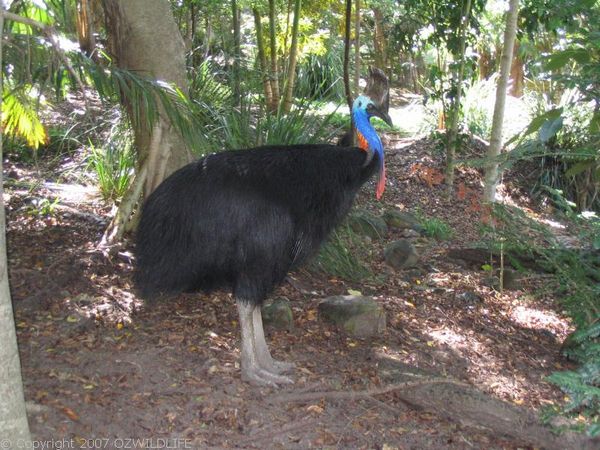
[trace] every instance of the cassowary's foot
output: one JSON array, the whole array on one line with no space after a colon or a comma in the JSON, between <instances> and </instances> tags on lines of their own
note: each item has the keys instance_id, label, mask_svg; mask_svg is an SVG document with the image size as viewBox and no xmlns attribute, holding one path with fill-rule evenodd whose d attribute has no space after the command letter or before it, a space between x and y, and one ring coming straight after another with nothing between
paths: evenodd
<instances>
[{"instance_id":1,"label":"cassowary's foot","mask_svg":"<svg viewBox=\"0 0 600 450\"><path fill-rule=\"evenodd\" d=\"M295 365L291 363L274 359L271 355L265 340L263 325L262 320L261 308L257 305L252 312L252 323L254 342L254 347L259 364L262 368L272 373L277 374L287 373L294 369Z\"/></svg>"},{"instance_id":2,"label":"cassowary's foot","mask_svg":"<svg viewBox=\"0 0 600 450\"><path fill-rule=\"evenodd\" d=\"M255 385L276 387L283 384L293 384L293 380L289 377L282 375L281 374L293 368L293 364L276 360L272 358L265 341L260 306L246 303L238 300L237 304L240 319L241 337L241 356L242 378L243 380Z\"/></svg>"}]
</instances>

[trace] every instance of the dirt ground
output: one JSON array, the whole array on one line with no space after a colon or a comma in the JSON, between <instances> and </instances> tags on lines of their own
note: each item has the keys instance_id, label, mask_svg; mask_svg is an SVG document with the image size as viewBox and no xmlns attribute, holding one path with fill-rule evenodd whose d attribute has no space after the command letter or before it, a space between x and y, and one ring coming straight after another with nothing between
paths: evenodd
<instances>
[{"instance_id":1,"label":"dirt ground","mask_svg":"<svg viewBox=\"0 0 600 450\"><path fill-rule=\"evenodd\" d=\"M388 186L382 202L374 201L374 184L365 185L358 204L377 213L393 207L444 219L455 230L451 240L419 239L420 262L417 268L396 272L383 264L383 245L402 236L393 230L381 242L373 241L372 269L380 280L354 284L307 270L296 272L274 295L287 297L293 305L295 327L290 331L269 330L270 347L277 358L296 362L295 385L278 389L252 387L240 381L237 312L230 294L219 292L209 295L182 295L169 301L147 304L137 297L132 286L131 244L127 244L109 255L96 248L110 211L91 189L67 192L62 185L48 185L47 171L33 172L17 163L7 167L9 269L32 436L39 440L66 440L68 445L91 448L231 448L472 449L567 448L536 424L527 424L513 417L536 417L546 407L561 402L563 394L543 379L553 371L570 367L559 353L560 344L573 328L558 308L551 279L544 273L523 273L520 289L500 293L490 287L481 264L450 257L449 249L463 249L479 239L479 210L474 199L481 191L481 175L474 169L459 169L456 195L447 196L436 175L442 168L441 156L432 141L386 138ZM317 305L325 296L346 293L351 289L372 296L386 308L387 330L375 340L352 339L318 318ZM39 214L40 199L60 198L60 203L47 206L51 214ZM509 411L506 417L486 417L486 404Z\"/></svg>"}]
</instances>

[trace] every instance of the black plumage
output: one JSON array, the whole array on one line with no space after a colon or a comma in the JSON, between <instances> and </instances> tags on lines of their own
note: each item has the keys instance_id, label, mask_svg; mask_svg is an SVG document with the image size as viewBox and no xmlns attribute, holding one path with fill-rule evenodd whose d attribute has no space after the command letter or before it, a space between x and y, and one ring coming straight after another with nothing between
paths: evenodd
<instances>
[{"instance_id":1,"label":"black plumage","mask_svg":"<svg viewBox=\"0 0 600 450\"><path fill-rule=\"evenodd\" d=\"M145 298L159 294L220 288L230 289L236 297L259 305L287 273L317 251L320 244L347 213L360 186L372 176L378 165L376 156L367 166L363 167L367 153L358 148L342 148L330 145L296 145L292 146L270 146L213 154L183 167L165 180L149 197L145 204L137 235L137 266L135 280Z\"/></svg>"}]
</instances>

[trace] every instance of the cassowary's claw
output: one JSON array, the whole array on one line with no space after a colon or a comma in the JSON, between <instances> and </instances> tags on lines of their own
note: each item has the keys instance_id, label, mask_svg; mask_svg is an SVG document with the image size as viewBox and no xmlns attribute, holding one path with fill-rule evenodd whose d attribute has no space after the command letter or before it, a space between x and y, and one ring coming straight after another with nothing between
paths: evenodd
<instances>
[{"instance_id":1,"label":"cassowary's claw","mask_svg":"<svg viewBox=\"0 0 600 450\"><path fill-rule=\"evenodd\" d=\"M271 364L268 368L269 372L271 372L277 374L289 373L295 369L295 364L289 362L281 361L280 361L273 359Z\"/></svg>"},{"instance_id":2,"label":"cassowary's claw","mask_svg":"<svg viewBox=\"0 0 600 450\"><path fill-rule=\"evenodd\" d=\"M286 376L276 374L259 367L252 367L248 368L242 368L242 380L254 385L276 387L283 384L293 384L294 382L292 379Z\"/></svg>"}]
</instances>

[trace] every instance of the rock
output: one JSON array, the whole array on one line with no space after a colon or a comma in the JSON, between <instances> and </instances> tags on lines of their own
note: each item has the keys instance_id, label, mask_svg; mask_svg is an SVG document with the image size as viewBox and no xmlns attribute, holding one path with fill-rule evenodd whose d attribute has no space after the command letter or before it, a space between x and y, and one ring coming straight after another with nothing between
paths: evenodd
<instances>
[{"instance_id":1,"label":"rock","mask_svg":"<svg viewBox=\"0 0 600 450\"><path fill-rule=\"evenodd\" d=\"M410 238L415 239L420 237L421 235L420 233L412 229L406 229L402 231L401 235L405 238Z\"/></svg>"},{"instance_id":2,"label":"rock","mask_svg":"<svg viewBox=\"0 0 600 450\"><path fill-rule=\"evenodd\" d=\"M264 325L272 327L277 329L291 331L293 328L293 314L289 300L283 297L276 299L271 303L262 307L262 316Z\"/></svg>"},{"instance_id":3,"label":"rock","mask_svg":"<svg viewBox=\"0 0 600 450\"><path fill-rule=\"evenodd\" d=\"M370 237L372 239L380 239L386 235L388 231L388 227L384 219L364 210L358 210L351 214L348 219L348 224L353 231L359 234Z\"/></svg>"},{"instance_id":4,"label":"rock","mask_svg":"<svg viewBox=\"0 0 600 450\"><path fill-rule=\"evenodd\" d=\"M466 291L462 293L457 295L456 298L462 302L469 304L475 304L481 302L483 302L483 297L476 293L471 291Z\"/></svg>"},{"instance_id":5,"label":"rock","mask_svg":"<svg viewBox=\"0 0 600 450\"><path fill-rule=\"evenodd\" d=\"M386 316L383 307L372 299L373 298L357 295L347 295L345 296L334 296L326 298L320 303L318 308L323 319L335 324L349 334L358 337L372 337L380 334L386 329Z\"/></svg>"},{"instance_id":6,"label":"rock","mask_svg":"<svg viewBox=\"0 0 600 450\"><path fill-rule=\"evenodd\" d=\"M395 209L390 210L386 210L383 215L384 220L389 227L400 230L411 229L420 233L424 230L416 216L411 213Z\"/></svg>"},{"instance_id":7,"label":"rock","mask_svg":"<svg viewBox=\"0 0 600 450\"><path fill-rule=\"evenodd\" d=\"M395 241L387 245L384 250L384 256L386 264L395 269L402 269L414 267L418 261L418 255L415 247L410 241L403 239Z\"/></svg>"}]
</instances>

